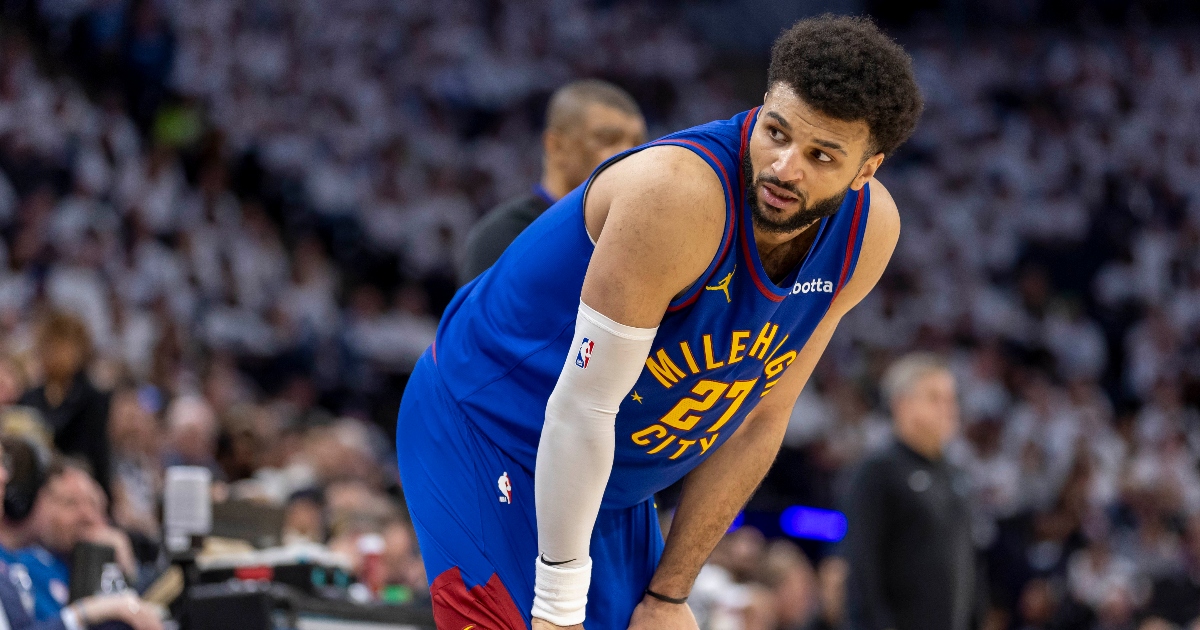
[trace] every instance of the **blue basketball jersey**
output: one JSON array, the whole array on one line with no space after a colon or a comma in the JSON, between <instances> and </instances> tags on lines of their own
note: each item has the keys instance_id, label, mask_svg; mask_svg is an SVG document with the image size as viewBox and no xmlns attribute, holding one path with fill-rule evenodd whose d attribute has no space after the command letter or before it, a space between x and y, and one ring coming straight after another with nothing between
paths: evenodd
<instances>
[{"instance_id":1,"label":"blue basketball jersey","mask_svg":"<svg viewBox=\"0 0 1200 630\"><path fill-rule=\"evenodd\" d=\"M727 218L722 243L707 270L687 292L670 303L638 381L621 406L616 421L616 454L603 506L617 509L638 504L691 471L733 434L761 397L767 394L797 356L856 267L870 204L868 187L848 194L837 214L822 220L808 255L779 287L766 276L757 252L741 164L758 109L682 131L611 158L595 172L633 152L664 144L688 148L707 162L719 176L726 196ZM461 289L445 312L434 345L434 360L451 396L485 436L532 472L546 405L569 351L583 361L585 351L571 346L583 281L594 247L585 226L583 204L587 183L554 204L512 243L492 268Z\"/></svg>"}]
</instances>

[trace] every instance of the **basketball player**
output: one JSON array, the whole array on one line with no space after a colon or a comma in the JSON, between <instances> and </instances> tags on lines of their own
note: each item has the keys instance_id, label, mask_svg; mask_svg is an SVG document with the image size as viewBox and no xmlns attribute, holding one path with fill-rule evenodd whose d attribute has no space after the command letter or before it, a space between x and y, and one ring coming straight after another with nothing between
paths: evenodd
<instances>
[{"instance_id":1,"label":"basketball player","mask_svg":"<svg viewBox=\"0 0 1200 630\"><path fill-rule=\"evenodd\" d=\"M465 260L459 275L463 283L469 282L494 264L505 249L521 232L556 201L584 182L597 166L612 156L645 142L646 130L644 120L635 100L621 88L604 81L589 79L571 82L555 91L547 108L545 129L542 139L544 156L542 178L529 193L506 202L489 211L472 229L467 239Z\"/></svg>"},{"instance_id":2,"label":"basketball player","mask_svg":"<svg viewBox=\"0 0 1200 630\"><path fill-rule=\"evenodd\" d=\"M400 406L397 447L403 485L427 567L438 628L638 630L697 629L686 600L697 572L776 456L794 403L842 316L872 289L890 258L900 232L896 205L874 175L883 160L910 135L922 107L910 60L901 48L865 19L826 16L797 22L773 45L764 104L746 113L683 131L614 157L521 233L490 271L460 290L444 315L436 342L414 371ZM665 547L657 522L653 494L682 478L681 497Z\"/></svg>"}]
</instances>

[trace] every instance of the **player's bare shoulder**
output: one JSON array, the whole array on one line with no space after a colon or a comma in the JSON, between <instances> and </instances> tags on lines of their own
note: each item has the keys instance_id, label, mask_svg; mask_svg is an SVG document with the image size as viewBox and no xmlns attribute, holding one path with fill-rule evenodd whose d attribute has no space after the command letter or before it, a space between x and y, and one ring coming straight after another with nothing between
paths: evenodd
<instances>
[{"instance_id":1,"label":"player's bare shoulder","mask_svg":"<svg viewBox=\"0 0 1200 630\"><path fill-rule=\"evenodd\" d=\"M871 196L871 203L866 236L871 236L873 229L878 237L890 236L893 241L898 238L900 227L900 217L896 202L882 182L872 177L869 183Z\"/></svg>"},{"instance_id":2,"label":"player's bare shoulder","mask_svg":"<svg viewBox=\"0 0 1200 630\"><path fill-rule=\"evenodd\" d=\"M618 315L608 314L627 324L635 320L655 326L672 297L685 290L704 272L720 246L727 216L726 196L720 181L710 165L690 150L673 145L646 148L613 164L595 177L588 191L584 206L588 232L596 243L585 284L585 294L594 291L622 293L627 303L634 296L645 305L646 313L638 305L625 321Z\"/></svg>"},{"instance_id":3,"label":"player's bare shoulder","mask_svg":"<svg viewBox=\"0 0 1200 630\"><path fill-rule=\"evenodd\" d=\"M627 210L639 214L647 222L669 228L669 223L680 222L700 228L717 224L723 226L726 214L725 197L720 181L710 165L695 153L679 146L665 145L647 148L619 160L598 174L590 185L585 203L588 230L594 241L598 240L610 212Z\"/></svg>"}]
</instances>

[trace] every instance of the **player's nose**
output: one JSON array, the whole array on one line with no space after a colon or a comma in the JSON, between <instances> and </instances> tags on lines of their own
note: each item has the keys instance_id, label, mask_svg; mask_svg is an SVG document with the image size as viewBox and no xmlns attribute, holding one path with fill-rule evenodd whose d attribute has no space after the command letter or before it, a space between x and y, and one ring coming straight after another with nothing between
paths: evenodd
<instances>
[{"instance_id":1,"label":"player's nose","mask_svg":"<svg viewBox=\"0 0 1200 630\"><path fill-rule=\"evenodd\" d=\"M780 152L772 166L773 174L782 181L786 183L797 183L803 180L804 176L802 155L800 151L789 148Z\"/></svg>"}]
</instances>

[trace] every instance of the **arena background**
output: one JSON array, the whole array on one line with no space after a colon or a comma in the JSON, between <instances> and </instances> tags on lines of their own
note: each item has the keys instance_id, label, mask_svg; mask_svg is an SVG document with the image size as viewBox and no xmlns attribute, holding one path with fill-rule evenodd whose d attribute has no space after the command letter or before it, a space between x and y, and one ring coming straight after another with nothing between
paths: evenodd
<instances>
[{"instance_id":1,"label":"arena background","mask_svg":"<svg viewBox=\"0 0 1200 630\"><path fill-rule=\"evenodd\" d=\"M360 565L359 537L382 532L391 599L421 605L426 580L407 524L392 453L394 417L409 368L432 340L438 317L456 289L454 269L466 231L487 208L530 187L539 174L541 120L549 92L574 77L603 77L631 91L646 114L651 137L743 111L762 99L769 41L794 19L826 10L874 15L911 53L928 106L915 137L879 171L900 206L904 232L881 285L845 319L798 404L780 458L737 529L720 547L692 599L704 628L839 628L844 569L834 544L778 520L789 506L835 508L848 470L889 435L876 383L888 361L914 348L935 351L951 360L961 391L965 430L950 456L972 479L975 542L988 568L990 628L1196 628L1196 603L1170 595L1200 579L1200 10L1186 0L703 1L577 0L4 0L0 59L0 400L5 434L55 427L37 401L46 373L38 332L46 322L79 318L88 334L86 406L72 421L108 437L110 449L79 446L75 427L54 442L109 473L114 523L134 535L143 562L157 559L164 466L179 463L207 466L230 497L285 508L285 538L325 544Z\"/></svg>"}]
</instances>

